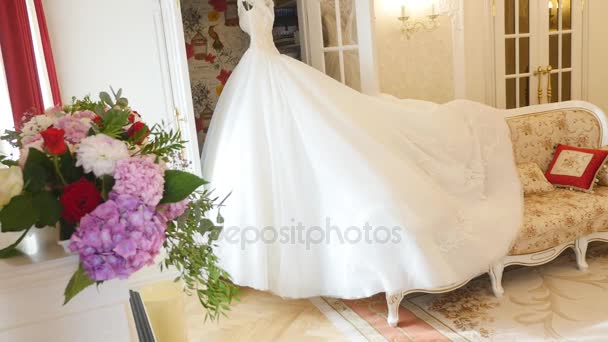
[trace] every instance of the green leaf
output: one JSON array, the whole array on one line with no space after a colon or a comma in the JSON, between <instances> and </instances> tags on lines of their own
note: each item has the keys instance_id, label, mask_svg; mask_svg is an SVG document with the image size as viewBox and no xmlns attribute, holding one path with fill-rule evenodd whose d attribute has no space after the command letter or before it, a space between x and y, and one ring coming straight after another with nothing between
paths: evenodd
<instances>
[{"instance_id":1,"label":"green leaf","mask_svg":"<svg viewBox=\"0 0 608 342\"><path fill-rule=\"evenodd\" d=\"M21 136L20 138L21 133L14 130L4 130L4 135L0 135L0 140L2 140L7 141L10 145L14 147L19 148L22 146L21 143Z\"/></svg>"},{"instance_id":2,"label":"green leaf","mask_svg":"<svg viewBox=\"0 0 608 342\"><path fill-rule=\"evenodd\" d=\"M111 176L109 175L105 175L101 177L101 192L102 198L107 199L108 195L112 189L115 183L115 179Z\"/></svg>"},{"instance_id":3,"label":"green leaf","mask_svg":"<svg viewBox=\"0 0 608 342\"><path fill-rule=\"evenodd\" d=\"M59 225L60 233L60 241L64 241L69 240L75 231L76 229L76 225L72 223L70 223L61 218L60 221L60 227Z\"/></svg>"},{"instance_id":4,"label":"green leaf","mask_svg":"<svg viewBox=\"0 0 608 342\"><path fill-rule=\"evenodd\" d=\"M38 208L34 206L33 196L28 193L14 197L0 212L0 223L2 232L10 232L21 231L30 228L37 223L40 216Z\"/></svg>"},{"instance_id":5,"label":"green leaf","mask_svg":"<svg viewBox=\"0 0 608 342\"><path fill-rule=\"evenodd\" d=\"M116 138L120 137L124 132L123 128L128 122L129 112L124 110L119 110L111 109L102 115L102 119L103 117L101 132L111 137Z\"/></svg>"},{"instance_id":6,"label":"green leaf","mask_svg":"<svg viewBox=\"0 0 608 342\"><path fill-rule=\"evenodd\" d=\"M16 248L25 237L31 228L31 227L27 229L26 229L22 235L14 243L7 247L0 250L0 259L4 259L12 257L18 255L18 250L17 252Z\"/></svg>"},{"instance_id":7,"label":"green leaf","mask_svg":"<svg viewBox=\"0 0 608 342\"><path fill-rule=\"evenodd\" d=\"M67 183L72 183L77 181L84 176L84 170L80 167L76 167L76 162L73 157L69 150L64 154L60 156L60 163L59 161L60 170Z\"/></svg>"},{"instance_id":8,"label":"green leaf","mask_svg":"<svg viewBox=\"0 0 608 342\"><path fill-rule=\"evenodd\" d=\"M39 215L39 218L37 222L37 226L41 227L48 226L54 226L59 220L61 216L62 207L58 199L51 192L44 192L38 193L33 195L33 204L35 208L41 208Z\"/></svg>"},{"instance_id":9,"label":"green leaf","mask_svg":"<svg viewBox=\"0 0 608 342\"><path fill-rule=\"evenodd\" d=\"M128 105L129 104L128 99L124 98L120 98L117 100L117 104L123 108L126 108Z\"/></svg>"},{"instance_id":10,"label":"green leaf","mask_svg":"<svg viewBox=\"0 0 608 342\"><path fill-rule=\"evenodd\" d=\"M176 170L166 170L164 176L165 180L163 197L160 202L160 204L173 203L179 202L185 199L202 185L207 184L207 182L201 178L197 176L187 172Z\"/></svg>"},{"instance_id":11,"label":"green leaf","mask_svg":"<svg viewBox=\"0 0 608 342\"><path fill-rule=\"evenodd\" d=\"M111 87L111 89L114 94L115 98L120 98L122 97L122 93L123 91L121 87L118 91L119 92L114 93L114 91Z\"/></svg>"},{"instance_id":12,"label":"green leaf","mask_svg":"<svg viewBox=\"0 0 608 342\"><path fill-rule=\"evenodd\" d=\"M143 146L140 153L144 155L153 154L166 160L167 156L177 156L185 147L186 141L183 140L179 130L175 130L169 129L158 124L155 124L151 129L149 142Z\"/></svg>"},{"instance_id":13,"label":"green leaf","mask_svg":"<svg viewBox=\"0 0 608 342\"><path fill-rule=\"evenodd\" d=\"M5 155L0 155L0 164L2 164L6 166L18 166L18 162L7 158Z\"/></svg>"},{"instance_id":14,"label":"green leaf","mask_svg":"<svg viewBox=\"0 0 608 342\"><path fill-rule=\"evenodd\" d=\"M95 281L91 280L81 264L80 263L78 270L74 273L69 282L65 290L64 295L65 300L63 305L65 305L83 290L92 285L95 284Z\"/></svg>"},{"instance_id":15,"label":"green leaf","mask_svg":"<svg viewBox=\"0 0 608 342\"><path fill-rule=\"evenodd\" d=\"M107 92L102 92L99 94L99 98L104 102L110 106L112 107L114 106L114 102L112 100L110 96Z\"/></svg>"},{"instance_id":16,"label":"green leaf","mask_svg":"<svg viewBox=\"0 0 608 342\"><path fill-rule=\"evenodd\" d=\"M53 165L51 161L46 154L34 148L30 148L23 172L24 182L26 185L25 190L32 192L40 192L45 185L48 179L49 175L54 174Z\"/></svg>"}]
</instances>

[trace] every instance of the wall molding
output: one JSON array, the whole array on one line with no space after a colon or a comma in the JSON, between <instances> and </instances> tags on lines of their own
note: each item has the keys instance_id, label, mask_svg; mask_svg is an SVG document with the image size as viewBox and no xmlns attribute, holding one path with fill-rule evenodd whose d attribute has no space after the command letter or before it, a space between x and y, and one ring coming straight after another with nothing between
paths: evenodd
<instances>
[{"instance_id":1,"label":"wall molding","mask_svg":"<svg viewBox=\"0 0 608 342\"><path fill-rule=\"evenodd\" d=\"M445 9L445 15L451 16L452 22L452 48L454 88L454 99L465 99L467 96L466 63L465 48L464 10L464 0L440 0L440 10L442 14Z\"/></svg>"}]
</instances>

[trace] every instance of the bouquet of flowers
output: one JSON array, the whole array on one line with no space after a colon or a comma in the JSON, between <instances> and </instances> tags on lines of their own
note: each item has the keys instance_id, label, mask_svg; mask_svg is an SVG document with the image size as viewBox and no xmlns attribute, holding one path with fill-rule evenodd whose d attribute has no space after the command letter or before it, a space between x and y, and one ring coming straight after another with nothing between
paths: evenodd
<instances>
[{"instance_id":1,"label":"bouquet of flowers","mask_svg":"<svg viewBox=\"0 0 608 342\"><path fill-rule=\"evenodd\" d=\"M209 317L215 319L226 310L236 293L227 273L219 267L213 249L221 230L221 215L214 222L205 216L214 208L222 205L209 192L197 190L206 182L197 176L182 170L186 165L181 157L184 145L179 131L167 130L161 125L150 127L143 122L140 114L131 109L121 90L116 93L112 89L113 97L102 91L99 102L86 97L62 108L54 108L41 114L26 116L21 129L7 132L2 138L21 150L19 160L12 160L0 155L0 162L9 168L0 168L0 225L2 232L24 232L13 245L0 250L0 258L14 256L16 247L31 229L52 226L61 228L61 239L69 241L69 249L80 256L80 265L65 289L65 304L88 286L117 278L126 279L145 266L153 264L163 248L166 255L160 264L162 269L172 267L176 269L188 293L196 292Z\"/></svg>"}]
</instances>

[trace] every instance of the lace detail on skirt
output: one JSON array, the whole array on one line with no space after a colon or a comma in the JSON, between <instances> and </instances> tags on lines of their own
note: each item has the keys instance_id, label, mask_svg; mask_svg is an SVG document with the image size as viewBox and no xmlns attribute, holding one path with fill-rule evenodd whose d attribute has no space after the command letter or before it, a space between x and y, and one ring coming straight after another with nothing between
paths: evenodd
<instances>
[{"instance_id":1,"label":"lace detail on skirt","mask_svg":"<svg viewBox=\"0 0 608 342\"><path fill-rule=\"evenodd\" d=\"M456 220L455 229L448 229L447 232L442 234L439 240L439 250L445 254L449 254L456 249L460 248L464 245L466 241L470 239L473 233L473 223L471 219L467 216L464 210L459 210L457 214Z\"/></svg>"}]
</instances>

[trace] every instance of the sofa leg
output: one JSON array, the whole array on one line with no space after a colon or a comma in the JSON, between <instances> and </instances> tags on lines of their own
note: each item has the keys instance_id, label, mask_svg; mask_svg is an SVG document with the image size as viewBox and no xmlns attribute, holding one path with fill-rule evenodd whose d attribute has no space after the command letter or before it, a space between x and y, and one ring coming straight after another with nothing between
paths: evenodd
<instances>
[{"instance_id":1,"label":"sofa leg","mask_svg":"<svg viewBox=\"0 0 608 342\"><path fill-rule=\"evenodd\" d=\"M399 320L399 307L402 300L404 296L404 292L400 292L396 293L390 294L388 292L386 295L388 310L387 321L390 327L397 327Z\"/></svg>"},{"instance_id":2,"label":"sofa leg","mask_svg":"<svg viewBox=\"0 0 608 342\"><path fill-rule=\"evenodd\" d=\"M587 238L585 237L581 237L576 240L574 250L576 255L577 261L577 265L580 271L586 271L589 267L587 262L586 261L586 255L588 247L589 242Z\"/></svg>"},{"instance_id":3,"label":"sofa leg","mask_svg":"<svg viewBox=\"0 0 608 342\"><path fill-rule=\"evenodd\" d=\"M502 285L502 278L504 270L504 264L502 261L494 264L490 267L489 273L491 281L493 291L495 296L499 298L504 295L504 289Z\"/></svg>"}]
</instances>

